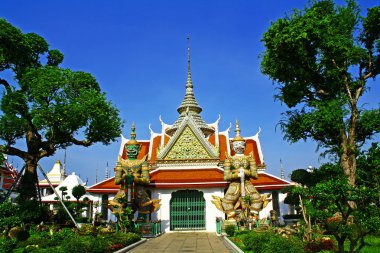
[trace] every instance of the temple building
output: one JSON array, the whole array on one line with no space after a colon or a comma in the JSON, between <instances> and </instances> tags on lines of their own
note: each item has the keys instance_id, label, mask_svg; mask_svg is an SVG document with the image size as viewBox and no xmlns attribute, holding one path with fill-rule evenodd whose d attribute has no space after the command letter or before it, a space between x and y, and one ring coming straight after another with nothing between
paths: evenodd
<instances>
[{"instance_id":1,"label":"temple building","mask_svg":"<svg viewBox=\"0 0 380 253\"><path fill-rule=\"evenodd\" d=\"M66 173L64 166L63 167L59 159L57 161L46 175L50 182L54 188L64 181L67 176ZM42 196L46 196L54 193L46 178L44 178L38 182L38 187L40 188L41 194Z\"/></svg>"},{"instance_id":2,"label":"temple building","mask_svg":"<svg viewBox=\"0 0 380 253\"><path fill-rule=\"evenodd\" d=\"M151 198L161 200L161 208L151 214L151 220L161 220L164 231L193 230L199 230L216 231L215 219L219 217L225 218L225 214L216 208L212 201L214 196L223 198L229 184L224 179L223 163L228 156L234 155L230 142L233 138L231 131L231 126L227 129L219 129L220 115L215 122L208 124L203 120L201 115L202 109L195 98L190 66L190 51L188 47L187 59L188 67L184 98L177 110L179 114L178 119L172 124L164 123L160 117L161 127L160 131L154 132L149 126L150 134L150 140L136 140L141 146L137 159L143 159L146 155L149 168L150 182L148 188ZM290 184L290 182L265 172L266 167L259 137L260 131L255 134L244 138L246 144L244 154L253 156L258 170L258 179L251 181L260 194L271 193L271 201L259 214L260 218L267 217L272 209L277 211L280 215L288 213L288 206L282 203L286 195L279 192L282 188ZM114 176L87 188L87 191L96 196L101 205L104 219L114 219L107 207L107 201L114 198L120 187L114 183ZM121 142L119 156L126 159L125 144L130 140L121 136ZM252 126L241 126L242 132L249 132ZM137 132L144 130L137 127Z\"/></svg>"},{"instance_id":3,"label":"temple building","mask_svg":"<svg viewBox=\"0 0 380 253\"><path fill-rule=\"evenodd\" d=\"M5 197L7 193L11 190L12 186L15 182L18 175L18 171L14 168L12 164L9 164L6 156L4 156L4 160L6 160L0 166L0 200L3 201L3 197ZM10 193L11 200L17 197L17 195L15 191L17 187L15 184L13 187L13 191L8 193Z\"/></svg>"}]
</instances>

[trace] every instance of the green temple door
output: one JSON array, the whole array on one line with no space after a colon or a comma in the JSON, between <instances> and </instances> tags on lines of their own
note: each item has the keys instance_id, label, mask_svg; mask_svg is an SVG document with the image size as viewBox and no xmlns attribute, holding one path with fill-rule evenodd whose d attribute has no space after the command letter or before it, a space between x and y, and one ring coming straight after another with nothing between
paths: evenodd
<instances>
[{"instance_id":1,"label":"green temple door","mask_svg":"<svg viewBox=\"0 0 380 253\"><path fill-rule=\"evenodd\" d=\"M205 200L203 196L203 192L195 190L181 190L172 193L172 197L170 201L170 230L205 230Z\"/></svg>"}]
</instances>

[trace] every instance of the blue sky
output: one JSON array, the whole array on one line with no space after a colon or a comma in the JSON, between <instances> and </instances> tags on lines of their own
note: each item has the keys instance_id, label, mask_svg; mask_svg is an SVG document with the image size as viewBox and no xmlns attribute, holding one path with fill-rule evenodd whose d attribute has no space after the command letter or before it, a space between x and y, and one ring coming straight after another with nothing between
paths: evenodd
<instances>
[{"instance_id":1,"label":"blue sky","mask_svg":"<svg viewBox=\"0 0 380 253\"><path fill-rule=\"evenodd\" d=\"M124 136L129 136L131 122L136 122L137 139L149 139L149 123L155 132L160 132L159 115L167 124L172 124L178 117L177 108L181 102L185 93L186 71L186 35L190 32L191 46L192 74L196 99L203 109L202 116L207 123L212 123L221 115L220 127L223 131L238 118L243 136L253 136L261 126L260 139L268 172L280 177L280 159L282 159L286 176L294 169L320 165L322 161L318 155L316 143L310 141L290 144L283 140L281 130L275 127L286 107L274 101L275 87L269 79L260 72L260 54L265 50L260 40L270 23L290 12L294 8L302 8L307 4L308 0L288 1L273 0L259 1L202 1L198 0L188 1L96 1L31 1L1 0L0 15L24 32L34 32L44 37L52 48L58 49L66 56L62 67L89 72L95 76L107 96L120 111L120 115L125 122L123 132ZM78 147L70 147L67 151L67 168L69 172L75 171L84 180L89 179L89 184L94 184L97 168L99 180L104 180L107 160L111 172L116 161L120 143L116 142L108 146L95 145L88 148ZM374 108L379 102L380 87L374 82L371 91L363 97L362 102ZM56 160L64 160L64 152L58 151L56 155L39 161L45 171L50 170ZM376 0L358 1L363 10L378 4ZM9 157L18 168L22 166L20 159Z\"/></svg>"}]
</instances>

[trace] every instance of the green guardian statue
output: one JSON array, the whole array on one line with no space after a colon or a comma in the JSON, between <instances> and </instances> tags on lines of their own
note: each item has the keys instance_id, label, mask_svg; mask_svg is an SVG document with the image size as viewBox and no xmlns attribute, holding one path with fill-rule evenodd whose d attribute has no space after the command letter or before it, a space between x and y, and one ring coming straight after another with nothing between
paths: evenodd
<instances>
[{"instance_id":1,"label":"green guardian statue","mask_svg":"<svg viewBox=\"0 0 380 253\"><path fill-rule=\"evenodd\" d=\"M133 123L130 139L125 145L125 152L128 159L123 159L123 157L119 155L115 170L115 184L120 185L120 189L115 196L114 199L109 201L109 207L114 214L122 214L126 207L130 207L132 214L137 211L140 217L145 214L149 214L157 210L160 206L160 199L151 200L145 188L150 182L149 169L146 161L147 155L140 160L136 159L141 148L141 144L136 141L135 126Z\"/></svg>"}]
</instances>

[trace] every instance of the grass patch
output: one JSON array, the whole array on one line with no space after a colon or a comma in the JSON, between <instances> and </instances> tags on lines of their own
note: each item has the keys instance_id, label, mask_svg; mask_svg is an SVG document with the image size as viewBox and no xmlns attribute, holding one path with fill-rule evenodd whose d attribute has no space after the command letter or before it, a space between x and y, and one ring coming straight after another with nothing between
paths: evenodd
<instances>
[{"instance_id":1,"label":"grass patch","mask_svg":"<svg viewBox=\"0 0 380 253\"><path fill-rule=\"evenodd\" d=\"M360 252L363 253L379 253L380 251L380 237L378 236L366 236L365 239L365 245L361 250ZM349 249L349 243L347 240L345 243L345 250L348 251Z\"/></svg>"}]
</instances>

